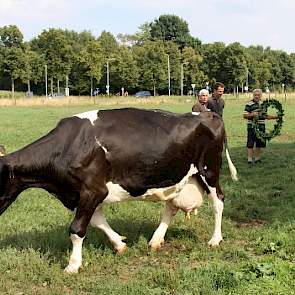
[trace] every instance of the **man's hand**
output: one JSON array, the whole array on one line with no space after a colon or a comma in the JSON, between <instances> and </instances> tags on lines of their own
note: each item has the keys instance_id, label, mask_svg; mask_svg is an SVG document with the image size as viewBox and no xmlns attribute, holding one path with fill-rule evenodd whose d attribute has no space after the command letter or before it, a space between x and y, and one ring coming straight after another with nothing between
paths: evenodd
<instances>
[{"instance_id":1,"label":"man's hand","mask_svg":"<svg viewBox=\"0 0 295 295\"><path fill-rule=\"evenodd\" d=\"M259 116L259 112L255 111L251 113L252 117L256 117Z\"/></svg>"}]
</instances>

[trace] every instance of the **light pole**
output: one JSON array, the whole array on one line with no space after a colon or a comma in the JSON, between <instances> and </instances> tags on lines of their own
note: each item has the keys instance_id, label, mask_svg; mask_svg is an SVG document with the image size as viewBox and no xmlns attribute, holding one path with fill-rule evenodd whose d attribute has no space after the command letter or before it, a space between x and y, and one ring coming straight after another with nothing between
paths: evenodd
<instances>
[{"instance_id":1,"label":"light pole","mask_svg":"<svg viewBox=\"0 0 295 295\"><path fill-rule=\"evenodd\" d=\"M194 97L195 92L195 88L196 84L192 83L194 84L191 84L191 86L193 90L192 91Z\"/></svg>"},{"instance_id":2,"label":"light pole","mask_svg":"<svg viewBox=\"0 0 295 295\"><path fill-rule=\"evenodd\" d=\"M171 88L170 73L170 58L168 54L167 56L167 62L168 78L168 96L170 97L171 92Z\"/></svg>"},{"instance_id":3,"label":"light pole","mask_svg":"<svg viewBox=\"0 0 295 295\"><path fill-rule=\"evenodd\" d=\"M183 63L181 63L181 96L183 96L183 80L184 76L183 69Z\"/></svg>"},{"instance_id":4,"label":"light pole","mask_svg":"<svg viewBox=\"0 0 295 295\"><path fill-rule=\"evenodd\" d=\"M184 74L184 65L186 65L189 63L187 62L183 62L185 63L181 63L181 82L180 80L181 88L181 96L183 96L183 88L184 84L183 86Z\"/></svg>"},{"instance_id":5,"label":"light pole","mask_svg":"<svg viewBox=\"0 0 295 295\"><path fill-rule=\"evenodd\" d=\"M109 61L107 61L106 66L107 71L107 75L106 79L107 77L106 86L106 92L109 97L110 84L109 83Z\"/></svg>"},{"instance_id":6,"label":"light pole","mask_svg":"<svg viewBox=\"0 0 295 295\"><path fill-rule=\"evenodd\" d=\"M93 94L93 78L91 75L91 81L90 79L91 85L91 91L90 95L92 98Z\"/></svg>"},{"instance_id":7,"label":"light pole","mask_svg":"<svg viewBox=\"0 0 295 295\"><path fill-rule=\"evenodd\" d=\"M47 72L47 65L45 65L45 88L46 100L48 97L48 87Z\"/></svg>"}]
</instances>

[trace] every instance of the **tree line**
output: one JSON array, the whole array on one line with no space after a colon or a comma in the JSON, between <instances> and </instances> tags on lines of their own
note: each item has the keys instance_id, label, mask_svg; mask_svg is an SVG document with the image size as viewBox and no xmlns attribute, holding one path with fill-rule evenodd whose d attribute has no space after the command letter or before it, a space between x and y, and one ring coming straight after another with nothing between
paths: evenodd
<instances>
[{"instance_id":1,"label":"tree line","mask_svg":"<svg viewBox=\"0 0 295 295\"><path fill-rule=\"evenodd\" d=\"M69 88L72 95L87 95L92 94L94 89L99 89L100 93L120 93L122 87L130 93L140 90L149 90L155 94L167 94L170 83L170 93L176 95L185 94L192 89L192 83L198 90L206 85L212 85L216 81L220 81L226 85L226 91L241 91L248 89L258 88L276 90L294 90L295 82L295 53L288 54L282 50L273 50L269 47L257 46L246 47L237 42L227 45L221 42L205 44L190 34L187 22L175 15L162 15L150 23L145 23L140 26L138 32L132 35L120 34L116 37L105 31L97 38L88 31L78 32L53 28L44 31L39 35L28 42L24 41L23 34L16 25L0 27L0 89L30 91L40 95L45 94L45 71L47 76L49 93L63 92L65 87Z\"/></svg>"}]
</instances>

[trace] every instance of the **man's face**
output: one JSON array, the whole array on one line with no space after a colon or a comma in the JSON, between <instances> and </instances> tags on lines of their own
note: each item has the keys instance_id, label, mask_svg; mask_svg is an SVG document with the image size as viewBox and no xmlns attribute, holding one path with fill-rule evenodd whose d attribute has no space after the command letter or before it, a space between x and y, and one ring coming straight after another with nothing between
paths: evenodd
<instances>
[{"instance_id":1,"label":"man's face","mask_svg":"<svg viewBox=\"0 0 295 295\"><path fill-rule=\"evenodd\" d=\"M208 100L208 94L206 93L202 93L204 94L200 94L199 97L199 102L202 104L206 104Z\"/></svg>"},{"instance_id":2,"label":"man's face","mask_svg":"<svg viewBox=\"0 0 295 295\"><path fill-rule=\"evenodd\" d=\"M219 98L221 98L224 92L224 88L223 87L219 87L215 90L214 91L214 97Z\"/></svg>"},{"instance_id":3,"label":"man's face","mask_svg":"<svg viewBox=\"0 0 295 295\"><path fill-rule=\"evenodd\" d=\"M255 102L259 102L260 101L262 96L260 92L254 92L253 95L253 99Z\"/></svg>"}]
</instances>

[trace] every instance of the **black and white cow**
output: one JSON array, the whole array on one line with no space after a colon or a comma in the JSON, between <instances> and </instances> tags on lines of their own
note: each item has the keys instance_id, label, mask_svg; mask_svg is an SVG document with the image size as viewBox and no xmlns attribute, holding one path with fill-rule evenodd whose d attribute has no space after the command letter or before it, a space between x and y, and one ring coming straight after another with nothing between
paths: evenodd
<instances>
[{"instance_id":1,"label":"black and white cow","mask_svg":"<svg viewBox=\"0 0 295 295\"><path fill-rule=\"evenodd\" d=\"M215 229L209 245L216 246L222 241L221 225L223 206L223 194L219 185L219 175L223 145L225 140L225 131L222 119L214 113L208 112L197 114L176 114L159 110L148 110L128 108L122 109L91 111L60 120L56 128L43 137L23 148L0 158L0 213L1 215L23 190L32 187L43 188L57 197L64 205L76 214L70 228L70 237L74 248L65 272L76 273L82 264L82 244L88 224L100 229L106 234L118 253L126 250L125 238L116 233L108 224L102 212L103 205L115 202L134 200L160 200L166 202L164 213L160 224L148 244L154 249L159 249L163 243L165 234L171 219L180 208L188 216L202 205L202 196L206 190L213 203L215 219ZM237 173L226 148L226 154L233 180L237 178Z\"/></svg>"}]
</instances>

